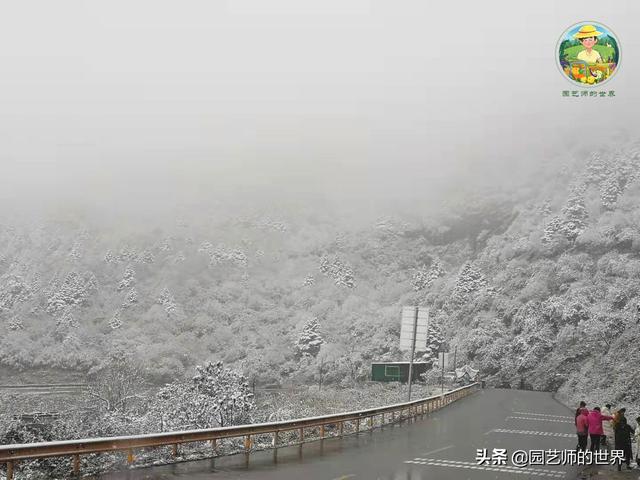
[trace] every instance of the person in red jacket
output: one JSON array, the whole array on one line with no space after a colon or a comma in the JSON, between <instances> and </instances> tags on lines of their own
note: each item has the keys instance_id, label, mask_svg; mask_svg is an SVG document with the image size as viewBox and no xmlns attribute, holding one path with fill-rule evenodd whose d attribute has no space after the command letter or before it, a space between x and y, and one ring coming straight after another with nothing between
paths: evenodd
<instances>
[{"instance_id":1,"label":"person in red jacket","mask_svg":"<svg viewBox=\"0 0 640 480\"><path fill-rule=\"evenodd\" d=\"M599 407L595 407L594 410L590 411L588 415L588 432L590 436L591 440L590 451L596 451L600 449L600 438L604 434L602 422L605 420L611 420L614 418L612 416L602 415Z\"/></svg>"},{"instance_id":2,"label":"person in red jacket","mask_svg":"<svg viewBox=\"0 0 640 480\"><path fill-rule=\"evenodd\" d=\"M576 431L578 438L578 443L576 451L580 450L585 451L587 450L588 432L588 417L589 411L585 408L581 408L576 418Z\"/></svg>"}]
</instances>

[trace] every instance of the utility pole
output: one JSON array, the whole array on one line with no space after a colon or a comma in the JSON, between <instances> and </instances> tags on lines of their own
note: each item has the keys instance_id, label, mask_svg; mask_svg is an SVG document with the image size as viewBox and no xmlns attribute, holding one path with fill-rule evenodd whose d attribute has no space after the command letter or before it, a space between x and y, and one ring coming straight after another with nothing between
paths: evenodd
<instances>
[{"instance_id":1,"label":"utility pole","mask_svg":"<svg viewBox=\"0 0 640 480\"><path fill-rule=\"evenodd\" d=\"M442 361L441 380L441 392L444 393L444 378L445 358L445 353L443 349L442 356Z\"/></svg>"},{"instance_id":2,"label":"utility pole","mask_svg":"<svg viewBox=\"0 0 640 480\"><path fill-rule=\"evenodd\" d=\"M454 373L457 367L457 344L454 349L454 359L453 363Z\"/></svg>"},{"instance_id":3,"label":"utility pole","mask_svg":"<svg viewBox=\"0 0 640 480\"><path fill-rule=\"evenodd\" d=\"M408 381L408 401L411 401L412 377L413 375L413 364L414 360L417 329L418 315L419 307L415 305L414 310L414 318L413 331L411 353L409 366Z\"/></svg>"}]
</instances>

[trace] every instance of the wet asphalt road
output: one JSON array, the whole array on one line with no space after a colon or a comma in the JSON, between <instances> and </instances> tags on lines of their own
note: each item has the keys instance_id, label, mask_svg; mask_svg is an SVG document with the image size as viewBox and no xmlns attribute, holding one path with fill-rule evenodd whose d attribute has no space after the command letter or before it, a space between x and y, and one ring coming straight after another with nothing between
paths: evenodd
<instances>
[{"instance_id":1,"label":"wet asphalt road","mask_svg":"<svg viewBox=\"0 0 640 480\"><path fill-rule=\"evenodd\" d=\"M555 449L561 450L576 448L572 412L553 399L549 393L495 389L487 389L465 398L420 420L339 439L332 439L279 449L276 464L271 451L251 454L248 468L243 455L137 470L101 477L105 479L156 480L226 480L231 479L254 480L388 480L540 479L576 479L579 468L570 466L530 465L523 469L511 466L511 453L516 450ZM477 465L476 450L487 448L489 454L496 448L506 449L509 459L507 465Z\"/></svg>"}]
</instances>

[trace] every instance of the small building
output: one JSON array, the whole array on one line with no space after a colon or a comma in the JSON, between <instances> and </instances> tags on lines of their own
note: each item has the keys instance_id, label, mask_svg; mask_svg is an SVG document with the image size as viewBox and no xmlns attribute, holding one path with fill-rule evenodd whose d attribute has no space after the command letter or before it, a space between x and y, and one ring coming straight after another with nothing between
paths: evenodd
<instances>
[{"instance_id":1,"label":"small building","mask_svg":"<svg viewBox=\"0 0 640 480\"><path fill-rule=\"evenodd\" d=\"M466 384L472 383L478 380L478 376L479 370L473 369L470 365L465 365L455 370L455 378L456 382Z\"/></svg>"},{"instance_id":2,"label":"small building","mask_svg":"<svg viewBox=\"0 0 640 480\"><path fill-rule=\"evenodd\" d=\"M409 373L409 362L405 361L406 362L382 362L372 363L371 376L371 381L391 382L395 381L404 383L408 383ZM420 375L424 374L430 367L431 363L425 362L413 362L412 378L412 382L420 381Z\"/></svg>"}]
</instances>

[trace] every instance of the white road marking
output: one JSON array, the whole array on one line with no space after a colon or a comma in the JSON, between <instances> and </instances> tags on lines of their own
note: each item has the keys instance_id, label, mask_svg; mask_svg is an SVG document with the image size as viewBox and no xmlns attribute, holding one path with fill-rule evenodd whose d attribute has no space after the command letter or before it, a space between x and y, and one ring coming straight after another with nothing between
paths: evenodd
<instances>
[{"instance_id":1,"label":"white road marking","mask_svg":"<svg viewBox=\"0 0 640 480\"><path fill-rule=\"evenodd\" d=\"M336 478L333 480L345 480L356 477L356 475L354 474L347 474L349 475L344 475Z\"/></svg>"},{"instance_id":2,"label":"white road marking","mask_svg":"<svg viewBox=\"0 0 640 480\"><path fill-rule=\"evenodd\" d=\"M427 452L424 453L424 455L429 455L443 451L454 447L454 445L450 445L445 447L444 447Z\"/></svg>"},{"instance_id":3,"label":"white road marking","mask_svg":"<svg viewBox=\"0 0 640 480\"><path fill-rule=\"evenodd\" d=\"M452 468L460 468L474 470L492 471L513 474L523 474L531 476L541 476L555 478L564 478L566 473L560 471L526 468L521 468L505 465L501 466L495 465L480 465L476 463L436 459L417 458L403 462L409 464L436 466Z\"/></svg>"},{"instance_id":4,"label":"white road marking","mask_svg":"<svg viewBox=\"0 0 640 480\"><path fill-rule=\"evenodd\" d=\"M547 417L560 418L573 420L573 417L564 415L555 415L545 414L530 412L519 412L515 411L511 413L522 415L534 416Z\"/></svg>"},{"instance_id":5,"label":"white road marking","mask_svg":"<svg viewBox=\"0 0 640 480\"><path fill-rule=\"evenodd\" d=\"M488 466L504 468L508 469L512 469L520 471L526 471L530 470L536 472L544 472L554 474L560 474L564 475L564 472L560 470L526 467L518 467L514 465L482 465L476 462L469 462L457 460L438 459L422 458L414 458L413 461L436 461L446 463L461 464L477 466Z\"/></svg>"},{"instance_id":6,"label":"white road marking","mask_svg":"<svg viewBox=\"0 0 640 480\"><path fill-rule=\"evenodd\" d=\"M517 419L521 420L540 421L550 422L563 423L569 423L573 424L574 422L575 421L555 418L541 418L529 417L513 416L509 416L505 418L508 419Z\"/></svg>"},{"instance_id":7,"label":"white road marking","mask_svg":"<svg viewBox=\"0 0 640 480\"><path fill-rule=\"evenodd\" d=\"M550 432L545 432L525 430L520 430L498 429L492 429L484 434L497 433L508 433L528 435L549 436L561 437L566 438L575 438L577 434L573 434Z\"/></svg>"}]
</instances>

